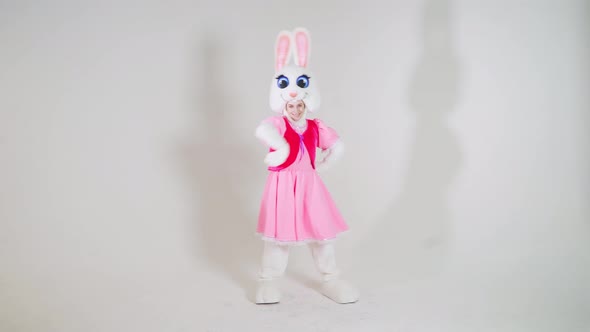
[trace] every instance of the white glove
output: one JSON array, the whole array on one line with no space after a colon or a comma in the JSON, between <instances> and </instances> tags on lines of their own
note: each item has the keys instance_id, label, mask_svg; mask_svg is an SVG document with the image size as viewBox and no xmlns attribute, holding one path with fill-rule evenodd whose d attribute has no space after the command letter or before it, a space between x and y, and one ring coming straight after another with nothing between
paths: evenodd
<instances>
[{"instance_id":1,"label":"white glove","mask_svg":"<svg viewBox=\"0 0 590 332\"><path fill-rule=\"evenodd\" d=\"M324 153L320 155L319 161L316 164L316 171L320 172L324 171L332 166L342 155L344 151L344 147L343 143L339 140L330 147L330 148L323 151Z\"/></svg>"}]
</instances>

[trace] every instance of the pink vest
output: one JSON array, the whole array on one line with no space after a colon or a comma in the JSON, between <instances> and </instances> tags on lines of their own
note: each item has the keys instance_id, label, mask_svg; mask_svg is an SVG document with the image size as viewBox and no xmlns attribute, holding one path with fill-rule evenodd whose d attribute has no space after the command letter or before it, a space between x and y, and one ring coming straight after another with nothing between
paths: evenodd
<instances>
[{"instance_id":1,"label":"pink vest","mask_svg":"<svg viewBox=\"0 0 590 332\"><path fill-rule=\"evenodd\" d=\"M286 126L286 130L284 136L290 147L290 154L284 163L278 166L267 168L271 171L279 171L288 167L295 161L301 147L300 144L303 142L305 149L307 149L311 162L313 168L315 169L315 162L316 148L318 145L318 128L316 123L312 120L307 119L307 128L303 134L299 135L291 126L286 117L283 117ZM269 152L275 151L272 147Z\"/></svg>"}]
</instances>

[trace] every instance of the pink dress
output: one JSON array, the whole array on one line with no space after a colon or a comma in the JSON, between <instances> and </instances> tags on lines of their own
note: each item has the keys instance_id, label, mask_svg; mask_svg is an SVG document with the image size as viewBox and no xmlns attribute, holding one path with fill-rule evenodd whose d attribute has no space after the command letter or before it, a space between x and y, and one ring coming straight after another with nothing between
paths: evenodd
<instances>
[{"instance_id":1,"label":"pink dress","mask_svg":"<svg viewBox=\"0 0 590 332\"><path fill-rule=\"evenodd\" d=\"M302 143L296 159L290 166L278 171L270 171L267 180L262 199L258 223L257 231L265 240L288 244L295 244L313 241L323 241L332 239L348 228L324 184L312 165L309 153ZM338 140L338 136L334 130L326 126L319 120L314 120L318 127L319 149L326 149L330 147ZM264 121L273 124L283 136L287 128L283 117L275 116ZM299 135L303 132L292 127Z\"/></svg>"}]
</instances>

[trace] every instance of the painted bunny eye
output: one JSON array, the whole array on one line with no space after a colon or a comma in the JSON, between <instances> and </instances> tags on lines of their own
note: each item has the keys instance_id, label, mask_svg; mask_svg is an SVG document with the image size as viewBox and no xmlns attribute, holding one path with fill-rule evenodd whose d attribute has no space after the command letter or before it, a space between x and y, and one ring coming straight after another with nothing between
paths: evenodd
<instances>
[{"instance_id":1,"label":"painted bunny eye","mask_svg":"<svg viewBox=\"0 0 590 332\"><path fill-rule=\"evenodd\" d=\"M303 88L307 88L309 85L309 81L310 77L306 75L302 75L297 78L297 82L296 82L299 87Z\"/></svg>"},{"instance_id":2,"label":"painted bunny eye","mask_svg":"<svg viewBox=\"0 0 590 332\"><path fill-rule=\"evenodd\" d=\"M281 75L276 78L277 80L277 86L281 89L282 89L286 88L289 84L289 80L286 76L282 75Z\"/></svg>"}]
</instances>

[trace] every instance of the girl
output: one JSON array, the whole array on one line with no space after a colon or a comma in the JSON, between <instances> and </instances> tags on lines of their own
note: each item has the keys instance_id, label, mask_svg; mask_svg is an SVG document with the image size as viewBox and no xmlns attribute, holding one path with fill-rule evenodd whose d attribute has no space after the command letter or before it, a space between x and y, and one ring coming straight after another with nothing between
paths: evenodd
<instances>
[{"instance_id":1,"label":"girl","mask_svg":"<svg viewBox=\"0 0 590 332\"><path fill-rule=\"evenodd\" d=\"M317 119L307 119L307 113L318 110L320 100L316 81L307 68L310 48L309 35L305 29L299 28L292 33L283 30L278 36L275 49L275 74L271 84L270 103L272 110L281 112L282 116L271 117L262 122L256 131L256 136L271 148L265 159L269 172L261 204L257 230L265 242L256 298L258 304L279 302L280 296L276 281L284 274L287 265L289 245L309 244L315 263L322 276L321 292L338 303L350 303L358 300L358 293L353 286L339 278L339 272L336 266L334 248L331 240L348 228L315 168L325 168L342 153L343 147L336 132ZM285 65L293 52L295 65ZM323 152L316 158L316 148Z\"/></svg>"}]
</instances>

